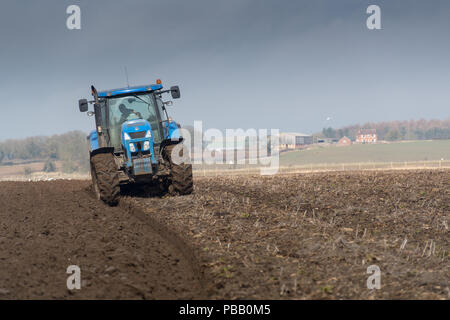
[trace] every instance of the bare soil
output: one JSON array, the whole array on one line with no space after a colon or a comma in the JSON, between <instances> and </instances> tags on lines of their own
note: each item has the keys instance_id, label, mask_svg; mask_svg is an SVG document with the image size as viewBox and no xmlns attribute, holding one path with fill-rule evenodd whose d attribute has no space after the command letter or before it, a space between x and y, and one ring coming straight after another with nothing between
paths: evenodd
<instances>
[{"instance_id":1,"label":"bare soil","mask_svg":"<svg viewBox=\"0 0 450 320\"><path fill-rule=\"evenodd\" d=\"M136 217L133 212L118 207L111 208L96 200L91 196L90 181L54 181L50 182L0 182L0 299L174 299L178 298L189 299L204 297L200 276L179 249L176 242L169 241L156 232L146 220ZM69 265L78 265L81 270L81 290L68 290L66 285L67 277L66 270Z\"/></svg>"},{"instance_id":2,"label":"bare soil","mask_svg":"<svg viewBox=\"0 0 450 320\"><path fill-rule=\"evenodd\" d=\"M195 178L193 195L176 197L153 193L148 188L132 194L124 193L119 207L111 208L93 199L89 181L0 182L0 298L9 299L49 298L152 299L190 299L194 298L239 299L450 299L450 265L449 260L450 170L424 170L420 171L342 172L274 176L212 177ZM72 264L81 266L82 290L69 291L66 287L66 268ZM381 290L367 289L367 268L372 264L381 269Z\"/></svg>"},{"instance_id":3,"label":"bare soil","mask_svg":"<svg viewBox=\"0 0 450 320\"><path fill-rule=\"evenodd\" d=\"M251 299L449 299L450 266L449 261L450 170L431 170L427 171L342 172L293 175L289 176L217 177L195 179L195 194L183 197L141 198L135 197L127 200L141 207L151 216L174 229L198 249L199 260L206 271L210 286L211 298ZM367 268L371 265L379 266L381 273L381 290L367 289Z\"/></svg>"}]
</instances>

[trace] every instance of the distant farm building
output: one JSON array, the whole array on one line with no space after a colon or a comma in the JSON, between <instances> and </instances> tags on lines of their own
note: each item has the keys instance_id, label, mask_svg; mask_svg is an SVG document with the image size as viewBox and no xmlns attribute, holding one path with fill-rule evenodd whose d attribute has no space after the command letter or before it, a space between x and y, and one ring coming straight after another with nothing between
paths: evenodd
<instances>
[{"instance_id":1,"label":"distant farm building","mask_svg":"<svg viewBox=\"0 0 450 320\"><path fill-rule=\"evenodd\" d=\"M378 139L377 136L376 129L360 129L357 134L356 137L356 142L359 143L368 144L373 143L377 143Z\"/></svg>"},{"instance_id":2,"label":"distant farm building","mask_svg":"<svg viewBox=\"0 0 450 320\"><path fill-rule=\"evenodd\" d=\"M351 145L352 142L351 141L348 137L345 136L343 137L339 140L337 144L340 146L347 146Z\"/></svg>"},{"instance_id":3,"label":"distant farm building","mask_svg":"<svg viewBox=\"0 0 450 320\"><path fill-rule=\"evenodd\" d=\"M314 143L313 135L309 135L300 133L281 133L280 136L280 149L298 149Z\"/></svg>"}]
</instances>

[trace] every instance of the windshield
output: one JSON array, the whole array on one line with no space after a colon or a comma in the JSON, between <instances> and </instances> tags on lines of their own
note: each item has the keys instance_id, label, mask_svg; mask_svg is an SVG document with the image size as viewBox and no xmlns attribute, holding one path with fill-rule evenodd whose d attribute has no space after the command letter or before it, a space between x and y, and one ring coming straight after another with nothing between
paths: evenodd
<instances>
[{"instance_id":1,"label":"windshield","mask_svg":"<svg viewBox=\"0 0 450 320\"><path fill-rule=\"evenodd\" d=\"M123 123L130 120L143 119L148 121L152 129L155 143L161 143L160 120L160 114L155 104L155 100L152 94L144 94L142 95L135 95L117 98L112 98L108 99L109 113L109 121L111 144L117 149L121 149L121 127Z\"/></svg>"}]
</instances>

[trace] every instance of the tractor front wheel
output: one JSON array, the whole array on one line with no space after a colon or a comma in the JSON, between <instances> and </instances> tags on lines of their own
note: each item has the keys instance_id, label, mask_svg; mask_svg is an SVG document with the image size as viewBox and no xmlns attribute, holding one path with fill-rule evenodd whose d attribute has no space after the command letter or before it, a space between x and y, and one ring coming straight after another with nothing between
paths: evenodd
<instances>
[{"instance_id":1,"label":"tractor front wheel","mask_svg":"<svg viewBox=\"0 0 450 320\"><path fill-rule=\"evenodd\" d=\"M103 201L110 206L114 206L118 204L120 195L120 188L118 170L113 155L109 153L100 153L91 157L91 174L94 191L98 199Z\"/></svg>"}]
</instances>

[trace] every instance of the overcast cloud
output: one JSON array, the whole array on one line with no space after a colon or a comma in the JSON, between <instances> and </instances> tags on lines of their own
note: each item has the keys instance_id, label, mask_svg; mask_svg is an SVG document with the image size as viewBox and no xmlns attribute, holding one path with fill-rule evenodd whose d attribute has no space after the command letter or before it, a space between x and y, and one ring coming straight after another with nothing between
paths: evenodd
<instances>
[{"instance_id":1,"label":"overcast cloud","mask_svg":"<svg viewBox=\"0 0 450 320\"><path fill-rule=\"evenodd\" d=\"M89 98L89 85L94 84L99 90L126 86L123 66L127 66L131 85L153 83L159 77L166 86L179 84L183 98L176 101L170 111L173 118L185 125L191 125L194 120L204 120L204 127L227 128L278 128L283 131L316 132L329 125L336 127L369 121L445 118L450 117L450 1L385 1L339 0L317 1L236 0L92 1L72 1L50 0L41 1L7 0L0 3L0 92L1 114L0 139L59 133L78 129L88 132L93 126L93 120L78 112L78 98ZM371 4L378 4L382 11L382 30L371 31L366 28L366 9ZM80 5L82 14L82 30L67 30L66 25L66 7L72 4Z\"/></svg>"}]
</instances>

